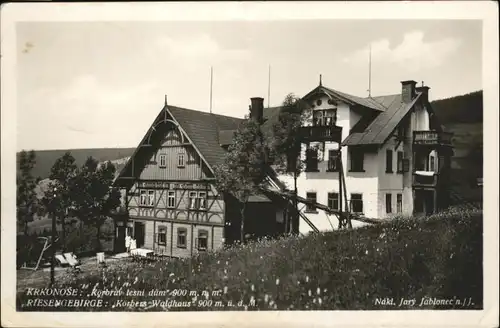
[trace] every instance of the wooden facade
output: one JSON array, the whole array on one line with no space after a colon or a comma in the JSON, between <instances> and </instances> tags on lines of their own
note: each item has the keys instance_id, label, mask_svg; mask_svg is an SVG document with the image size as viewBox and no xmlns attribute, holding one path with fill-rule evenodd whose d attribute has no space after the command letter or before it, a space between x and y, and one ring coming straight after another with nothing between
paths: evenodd
<instances>
[{"instance_id":1,"label":"wooden facade","mask_svg":"<svg viewBox=\"0 0 500 328\"><path fill-rule=\"evenodd\" d=\"M123 188L123 203L126 209L126 215L116 220L116 235L115 252L125 252L125 236L130 236L136 240L137 247L153 250L156 254L174 257L189 257L199 252L219 249L240 239L240 205L233 197L220 194L215 188L213 171L197 146L203 147L203 144L195 145L190 137L165 106L160 114L118 177L115 183ZM285 212L281 206L263 198L253 202L247 207L245 232L253 236L276 235L284 232L283 218ZM207 114L189 110L185 110L192 115L192 121L204 119L197 114Z\"/></svg>"}]
</instances>

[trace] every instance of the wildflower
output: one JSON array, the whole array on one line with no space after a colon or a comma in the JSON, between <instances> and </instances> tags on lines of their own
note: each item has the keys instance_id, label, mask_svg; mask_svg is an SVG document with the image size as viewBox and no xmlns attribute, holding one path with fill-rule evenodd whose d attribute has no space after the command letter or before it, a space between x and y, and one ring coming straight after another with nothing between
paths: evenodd
<instances>
[{"instance_id":1,"label":"wildflower","mask_svg":"<svg viewBox=\"0 0 500 328\"><path fill-rule=\"evenodd\" d=\"M224 294L227 294L228 288L226 285L224 288Z\"/></svg>"},{"instance_id":2,"label":"wildflower","mask_svg":"<svg viewBox=\"0 0 500 328\"><path fill-rule=\"evenodd\" d=\"M310 277L306 276L306 283L309 282L309 278Z\"/></svg>"},{"instance_id":3,"label":"wildflower","mask_svg":"<svg viewBox=\"0 0 500 328\"><path fill-rule=\"evenodd\" d=\"M267 303L269 299L269 298L268 294L265 294L264 301Z\"/></svg>"},{"instance_id":4,"label":"wildflower","mask_svg":"<svg viewBox=\"0 0 500 328\"><path fill-rule=\"evenodd\" d=\"M251 288L251 290L254 291L255 289L254 285L252 283Z\"/></svg>"},{"instance_id":5,"label":"wildflower","mask_svg":"<svg viewBox=\"0 0 500 328\"><path fill-rule=\"evenodd\" d=\"M276 285L279 285L279 281L280 282L278 277L276 280Z\"/></svg>"},{"instance_id":6,"label":"wildflower","mask_svg":"<svg viewBox=\"0 0 500 328\"><path fill-rule=\"evenodd\" d=\"M317 289L317 294L320 295L321 291L319 287Z\"/></svg>"},{"instance_id":7,"label":"wildflower","mask_svg":"<svg viewBox=\"0 0 500 328\"><path fill-rule=\"evenodd\" d=\"M320 306L322 303L322 299L320 298L318 298L318 302Z\"/></svg>"},{"instance_id":8,"label":"wildflower","mask_svg":"<svg viewBox=\"0 0 500 328\"><path fill-rule=\"evenodd\" d=\"M367 256L369 252L367 249L365 253Z\"/></svg>"},{"instance_id":9,"label":"wildflower","mask_svg":"<svg viewBox=\"0 0 500 328\"><path fill-rule=\"evenodd\" d=\"M240 275L238 276L241 276L241 272L237 273Z\"/></svg>"},{"instance_id":10,"label":"wildflower","mask_svg":"<svg viewBox=\"0 0 500 328\"><path fill-rule=\"evenodd\" d=\"M169 276L170 277L174 276L174 273L170 273Z\"/></svg>"},{"instance_id":11,"label":"wildflower","mask_svg":"<svg viewBox=\"0 0 500 328\"><path fill-rule=\"evenodd\" d=\"M308 291L308 296L312 296L312 293L310 289Z\"/></svg>"}]
</instances>

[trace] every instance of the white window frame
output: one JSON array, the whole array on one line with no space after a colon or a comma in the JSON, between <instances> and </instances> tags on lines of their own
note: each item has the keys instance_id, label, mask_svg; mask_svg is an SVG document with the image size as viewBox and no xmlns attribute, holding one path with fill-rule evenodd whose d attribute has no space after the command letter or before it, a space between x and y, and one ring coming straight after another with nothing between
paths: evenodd
<instances>
[{"instance_id":1,"label":"white window frame","mask_svg":"<svg viewBox=\"0 0 500 328\"><path fill-rule=\"evenodd\" d=\"M181 168L185 167L185 153L179 153L177 157L179 158L177 158L178 162L177 165L180 169Z\"/></svg>"},{"instance_id":2,"label":"white window frame","mask_svg":"<svg viewBox=\"0 0 500 328\"><path fill-rule=\"evenodd\" d=\"M157 241L158 245L162 246L166 246L167 242L167 234L168 230L166 226L159 226L158 231L158 237ZM165 241L163 242L160 241L160 236L163 235L165 236Z\"/></svg>"},{"instance_id":3,"label":"white window frame","mask_svg":"<svg viewBox=\"0 0 500 328\"><path fill-rule=\"evenodd\" d=\"M148 205L146 206L153 207L155 203L155 198L156 194L155 190L148 190Z\"/></svg>"},{"instance_id":4,"label":"white window frame","mask_svg":"<svg viewBox=\"0 0 500 328\"><path fill-rule=\"evenodd\" d=\"M208 250L208 243L209 235L208 230L200 230L198 231L197 246L197 250L201 251L205 251ZM207 240L206 241L206 247L201 247L200 244L200 240L203 239ZM202 237L203 234L203 238Z\"/></svg>"},{"instance_id":5,"label":"white window frame","mask_svg":"<svg viewBox=\"0 0 500 328\"><path fill-rule=\"evenodd\" d=\"M189 199L189 208L190 210L197 209L197 203L198 195L196 191L190 191L188 195Z\"/></svg>"},{"instance_id":6,"label":"white window frame","mask_svg":"<svg viewBox=\"0 0 500 328\"><path fill-rule=\"evenodd\" d=\"M167 158L166 154L160 154L159 157L159 167L165 168L167 166L166 162L167 164Z\"/></svg>"},{"instance_id":7,"label":"white window frame","mask_svg":"<svg viewBox=\"0 0 500 328\"><path fill-rule=\"evenodd\" d=\"M139 202L140 206L147 206L148 200L148 195L147 190L140 190L140 198Z\"/></svg>"},{"instance_id":8,"label":"white window frame","mask_svg":"<svg viewBox=\"0 0 500 328\"><path fill-rule=\"evenodd\" d=\"M175 208L176 198L176 192L172 190L169 190L167 193L167 208ZM170 203L172 202L173 204Z\"/></svg>"},{"instance_id":9,"label":"white window frame","mask_svg":"<svg viewBox=\"0 0 500 328\"><path fill-rule=\"evenodd\" d=\"M139 203L141 207L154 207L155 201L155 190L141 189L140 192L140 198Z\"/></svg>"},{"instance_id":10,"label":"white window frame","mask_svg":"<svg viewBox=\"0 0 500 328\"><path fill-rule=\"evenodd\" d=\"M207 208L206 204L207 200L207 193L203 191L199 191L201 192L198 192L198 204L197 204L199 209L202 210L206 210Z\"/></svg>"}]
</instances>

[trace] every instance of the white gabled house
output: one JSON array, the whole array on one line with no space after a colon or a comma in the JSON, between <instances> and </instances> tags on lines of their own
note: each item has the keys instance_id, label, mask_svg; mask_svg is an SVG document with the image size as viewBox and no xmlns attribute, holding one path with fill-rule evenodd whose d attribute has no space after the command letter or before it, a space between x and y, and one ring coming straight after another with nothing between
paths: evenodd
<instances>
[{"instance_id":1,"label":"white gabled house","mask_svg":"<svg viewBox=\"0 0 500 328\"><path fill-rule=\"evenodd\" d=\"M321 84L302 98L312 109L312 121L306 128L306 135L310 136L304 143L302 155L307 164L306 171L299 176L297 185L299 196L326 205L332 209L345 211L347 206L351 213L369 218L386 218L396 215L429 214L447 206L450 163L452 154L451 135L443 131L428 100L429 86L416 87L416 81L403 81L400 93L391 95L365 98L349 95L326 87ZM331 230L338 225L336 218L312 206L307 206L304 211L308 219L320 230ZM294 181L288 176L279 177L291 190ZM301 221L298 229L303 233L310 231L310 226ZM273 116L271 108L265 110L264 116ZM337 157L339 145L341 150L341 167ZM359 221L353 221L353 226L360 226Z\"/></svg>"}]
</instances>

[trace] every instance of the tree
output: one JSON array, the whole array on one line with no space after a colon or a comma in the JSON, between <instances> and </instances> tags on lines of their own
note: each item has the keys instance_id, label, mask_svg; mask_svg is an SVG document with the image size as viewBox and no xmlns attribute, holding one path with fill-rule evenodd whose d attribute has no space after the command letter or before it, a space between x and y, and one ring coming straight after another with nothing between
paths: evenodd
<instances>
[{"instance_id":1,"label":"tree","mask_svg":"<svg viewBox=\"0 0 500 328\"><path fill-rule=\"evenodd\" d=\"M273 125L272 141L270 139L270 146L274 168L278 173L283 174L292 175L294 182L294 195L297 196L297 180L299 176L305 169L305 161L301 159L301 153L303 140L300 131L301 127L308 123L311 117L311 113L306 103L290 92L284 99L278 119ZM296 212L289 227L289 231L294 231L293 227L298 228L298 205L296 197L294 199L294 207Z\"/></svg>"},{"instance_id":2,"label":"tree","mask_svg":"<svg viewBox=\"0 0 500 328\"><path fill-rule=\"evenodd\" d=\"M96 228L96 251L101 251L101 245L100 241L101 233L101 228L104 223L117 209L120 205L121 201L121 195L119 189L112 186L115 175L116 167L110 162L100 163L95 159L90 156L79 170L75 179L74 189L75 199L75 212L79 219L85 223Z\"/></svg>"},{"instance_id":3,"label":"tree","mask_svg":"<svg viewBox=\"0 0 500 328\"><path fill-rule=\"evenodd\" d=\"M19 169L17 176L17 222L20 228L22 228L24 235L28 236L28 223L33 221L34 217L39 211L40 207L40 203L37 197L36 191L35 189L39 180L32 176L32 171L36 163L36 153L32 150L28 152L23 150L20 154Z\"/></svg>"},{"instance_id":4,"label":"tree","mask_svg":"<svg viewBox=\"0 0 500 328\"><path fill-rule=\"evenodd\" d=\"M266 175L267 164L267 147L259 123L253 119L248 119L243 122L238 130L235 134L231 145L230 145L222 163L214 167L216 182L216 186L219 191L225 194L230 194L236 198L240 205L241 224L240 229L240 238L241 242L245 241L244 231L245 221L245 211L248 199L251 195L257 193Z\"/></svg>"},{"instance_id":5,"label":"tree","mask_svg":"<svg viewBox=\"0 0 500 328\"><path fill-rule=\"evenodd\" d=\"M45 193L43 200L46 213L55 217L57 223L61 224L61 245L65 251L66 243L65 238L67 231L67 223L71 224L75 222L75 220L68 222L69 217L73 216L74 202L74 190L73 185L75 181L77 166L74 158L69 151L64 154L64 155L57 159L51 169L49 179L51 180Z\"/></svg>"}]
</instances>

